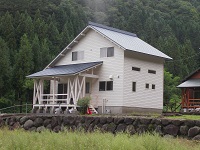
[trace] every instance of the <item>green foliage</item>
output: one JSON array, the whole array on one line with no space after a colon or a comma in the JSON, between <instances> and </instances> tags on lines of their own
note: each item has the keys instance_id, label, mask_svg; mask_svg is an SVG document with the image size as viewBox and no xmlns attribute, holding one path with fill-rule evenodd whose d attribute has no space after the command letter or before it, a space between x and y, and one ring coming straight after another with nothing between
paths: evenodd
<instances>
[{"instance_id":1,"label":"green foliage","mask_svg":"<svg viewBox=\"0 0 200 150\"><path fill-rule=\"evenodd\" d=\"M5 108L11 106L11 101L3 97L1 98L0 99L0 109L3 108Z\"/></svg>"},{"instance_id":2,"label":"green foliage","mask_svg":"<svg viewBox=\"0 0 200 150\"><path fill-rule=\"evenodd\" d=\"M96 132L92 133L82 132L71 132L67 131L58 133L48 131L44 131L40 133L38 132L28 132L20 130L15 130L11 131L7 129L2 129L0 132L0 138L1 140L0 149L4 150L11 149L18 149L23 150L30 149L28 150L55 149L67 149L74 150L91 149L100 150L104 149L115 150L121 149L119 150L158 150L156 149L163 150L186 150L190 149L195 150L199 150L200 148L199 143L191 140L174 138L163 138L156 134L153 135L148 133L140 135L135 135L131 136L128 134L118 134L114 135L110 133L106 133Z\"/></svg>"},{"instance_id":3,"label":"green foliage","mask_svg":"<svg viewBox=\"0 0 200 150\"><path fill-rule=\"evenodd\" d=\"M172 110L173 110L180 104L181 100L181 92L179 88L177 88L177 87L180 82L180 77L173 77L173 75L166 71L164 71L164 84L165 82L164 87L164 104L165 106L170 108L172 112Z\"/></svg>"},{"instance_id":4,"label":"green foliage","mask_svg":"<svg viewBox=\"0 0 200 150\"><path fill-rule=\"evenodd\" d=\"M78 99L77 104L79 106L78 111L82 114L86 114L87 113L87 109L90 103L91 98L89 97L85 97Z\"/></svg>"},{"instance_id":5,"label":"green foliage","mask_svg":"<svg viewBox=\"0 0 200 150\"><path fill-rule=\"evenodd\" d=\"M88 107L91 99L90 97L84 97L79 99L78 100L77 105L81 107Z\"/></svg>"}]
</instances>

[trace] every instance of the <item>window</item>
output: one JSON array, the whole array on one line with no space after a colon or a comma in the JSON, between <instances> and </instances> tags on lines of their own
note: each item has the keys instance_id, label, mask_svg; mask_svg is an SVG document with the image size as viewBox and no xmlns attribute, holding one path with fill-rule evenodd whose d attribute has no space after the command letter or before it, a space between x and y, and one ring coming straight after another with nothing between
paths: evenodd
<instances>
[{"instance_id":1,"label":"window","mask_svg":"<svg viewBox=\"0 0 200 150\"><path fill-rule=\"evenodd\" d=\"M99 91L112 91L113 89L113 81L100 81L99 84Z\"/></svg>"},{"instance_id":2,"label":"window","mask_svg":"<svg viewBox=\"0 0 200 150\"><path fill-rule=\"evenodd\" d=\"M149 89L149 85L150 84L146 83L146 89Z\"/></svg>"},{"instance_id":3,"label":"window","mask_svg":"<svg viewBox=\"0 0 200 150\"><path fill-rule=\"evenodd\" d=\"M72 52L72 61L83 60L84 58L84 51L75 51L77 52Z\"/></svg>"},{"instance_id":4,"label":"window","mask_svg":"<svg viewBox=\"0 0 200 150\"><path fill-rule=\"evenodd\" d=\"M113 81L107 81L106 91L107 90L108 91L113 90Z\"/></svg>"},{"instance_id":5,"label":"window","mask_svg":"<svg viewBox=\"0 0 200 150\"><path fill-rule=\"evenodd\" d=\"M86 82L86 87L85 92L86 94L90 93L90 83L88 82Z\"/></svg>"},{"instance_id":6,"label":"window","mask_svg":"<svg viewBox=\"0 0 200 150\"><path fill-rule=\"evenodd\" d=\"M100 55L101 59L103 57L113 57L114 55L114 47L107 47L103 48L100 48Z\"/></svg>"},{"instance_id":7,"label":"window","mask_svg":"<svg viewBox=\"0 0 200 150\"><path fill-rule=\"evenodd\" d=\"M101 81L100 83L99 81L99 91L105 91L105 87L106 83L105 85L106 82L105 81Z\"/></svg>"},{"instance_id":8,"label":"window","mask_svg":"<svg viewBox=\"0 0 200 150\"><path fill-rule=\"evenodd\" d=\"M155 89L155 84L152 84L152 89Z\"/></svg>"},{"instance_id":9,"label":"window","mask_svg":"<svg viewBox=\"0 0 200 150\"><path fill-rule=\"evenodd\" d=\"M136 71L140 71L140 68L136 67L132 67L132 70Z\"/></svg>"},{"instance_id":10,"label":"window","mask_svg":"<svg viewBox=\"0 0 200 150\"><path fill-rule=\"evenodd\" d=\"M136 92L136 82L132 82L132 91L135 92Z\"/></svg>"},{"instance_id":11,"label":"window","mask_svg":"<svg viewBox=\"0 0 200 150\"><path fill-rule=\"evenodd\" d=\"M148 70L148 73L155 74L156 74L156 71L154 70Z\"/></svg>"}]
</instances>

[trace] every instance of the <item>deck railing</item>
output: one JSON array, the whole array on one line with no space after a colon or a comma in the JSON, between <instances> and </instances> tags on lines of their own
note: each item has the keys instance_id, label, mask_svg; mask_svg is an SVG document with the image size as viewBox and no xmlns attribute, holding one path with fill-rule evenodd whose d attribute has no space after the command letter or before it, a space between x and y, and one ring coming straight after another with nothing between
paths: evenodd
<instances>
[{"instance_id":1,"label":"deck railing","mask_svg":"<svg viewBox=\"0 0 200 150\"><path fill-rule=\"evenodd\" d=\"M184 103L182 105L183 108L200 108L200 99L195 99L191 98L193 99L188 99L188 101L184 101Z\"/></svg>"},{"instance_id":2,"label":"deck railing","mask_svg":"<svg viewBox=\"0 0 200 150\"><path fill-rule=\"evenodd\" d=\"M59 104L57 103L67 104L67 99L68 101L67 96L69 94L41 94L41 99L39 100L41 103L42 104Z\"/></svg>"}]
</instances>

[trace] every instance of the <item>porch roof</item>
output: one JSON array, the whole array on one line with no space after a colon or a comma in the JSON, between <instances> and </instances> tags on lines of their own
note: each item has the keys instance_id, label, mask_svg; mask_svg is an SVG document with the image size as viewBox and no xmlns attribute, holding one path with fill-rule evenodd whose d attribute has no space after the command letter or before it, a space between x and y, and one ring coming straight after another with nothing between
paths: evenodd
<instances>
[{"instance_id":1,"label":"porch roof","mask_svg":"<svg viewBox=\"0 0 200 150\"><path fill-rule=\"evenodd\" d=\"M200 79L191 79L187 80L176 87L181 88L186 88L189 87L187 88L192 87L200 87Z\"/></svg>"},{"instance_id":2,"label":"porch roof","mask_svg":"<svg viewBox=\"0 0 200 150\"><path fill-rule=\"evenodd\" d=\"M100 61L96 62L83 63L75 64L71 64L67 65L57 66L50 68L45 69L41 71L35 73L27 76L29 78L37 78L41 77L56 76L70 75L74 75L84 71L90 69L99 65L103 63L103 61Z\"/></svg>"}]
</instances>

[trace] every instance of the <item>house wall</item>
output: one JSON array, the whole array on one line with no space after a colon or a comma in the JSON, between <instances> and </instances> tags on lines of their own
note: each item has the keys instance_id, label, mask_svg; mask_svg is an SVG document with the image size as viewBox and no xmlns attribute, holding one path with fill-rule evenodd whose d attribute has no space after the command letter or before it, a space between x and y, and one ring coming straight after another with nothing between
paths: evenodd
<instances>
[{"instance_id":1,"label":"house wall","mask_svg":"<svg viewBox=\"0 0 200 150\"><path fill-rule=\"evenodd\" d=\"M92 87L91 91L92 103L96 105L97 106L102 106L102 103L103 99L106 99L106 106L122 106L123 104L123 75L124 51L120 48L93 30L89 30L91 31L88 31L85 37L80 40L78 44L75 45L72 49L67 52L65 56L56 63L56 66L61 65L72 64L90 62L103 61L103 65L99 66L94 70L94 74L99 75L99 79L91 79L92 81ZM99 91L99 81L110 81L109 76L113 74L113 91ZM102 47L114 47L114 57L108 57L100 58L100 48L104 48ZM75 51L84 51L84 60L72 61L72 52L74 52Z\"/></svg>"},{"instance_id":2,"label":"house wall","mask_svg":"<svg viewBox=\"0 0 200 150\"><path fill-rule=\"evenodd\" d=\"M131 112L130 107L139 108L144 108L163 109L163 64L164 60L161 58L156 57L133 52L129 51L125 51L124 68L124 87L123 106L127 107L127 111ZM136 92L132 92L132 82L136 82ZM156 74L152 74L148 73L148 69L157 71L156 72ZM141 69L140 71L136 71L132 70L132 67L137 67ZM150 84L149 85L149 89L146 89L146 83ZM152 84L155 84L155 89L152 89ZM125 107L124 110L126 111Z\"/></svg>"}]
</instances>

